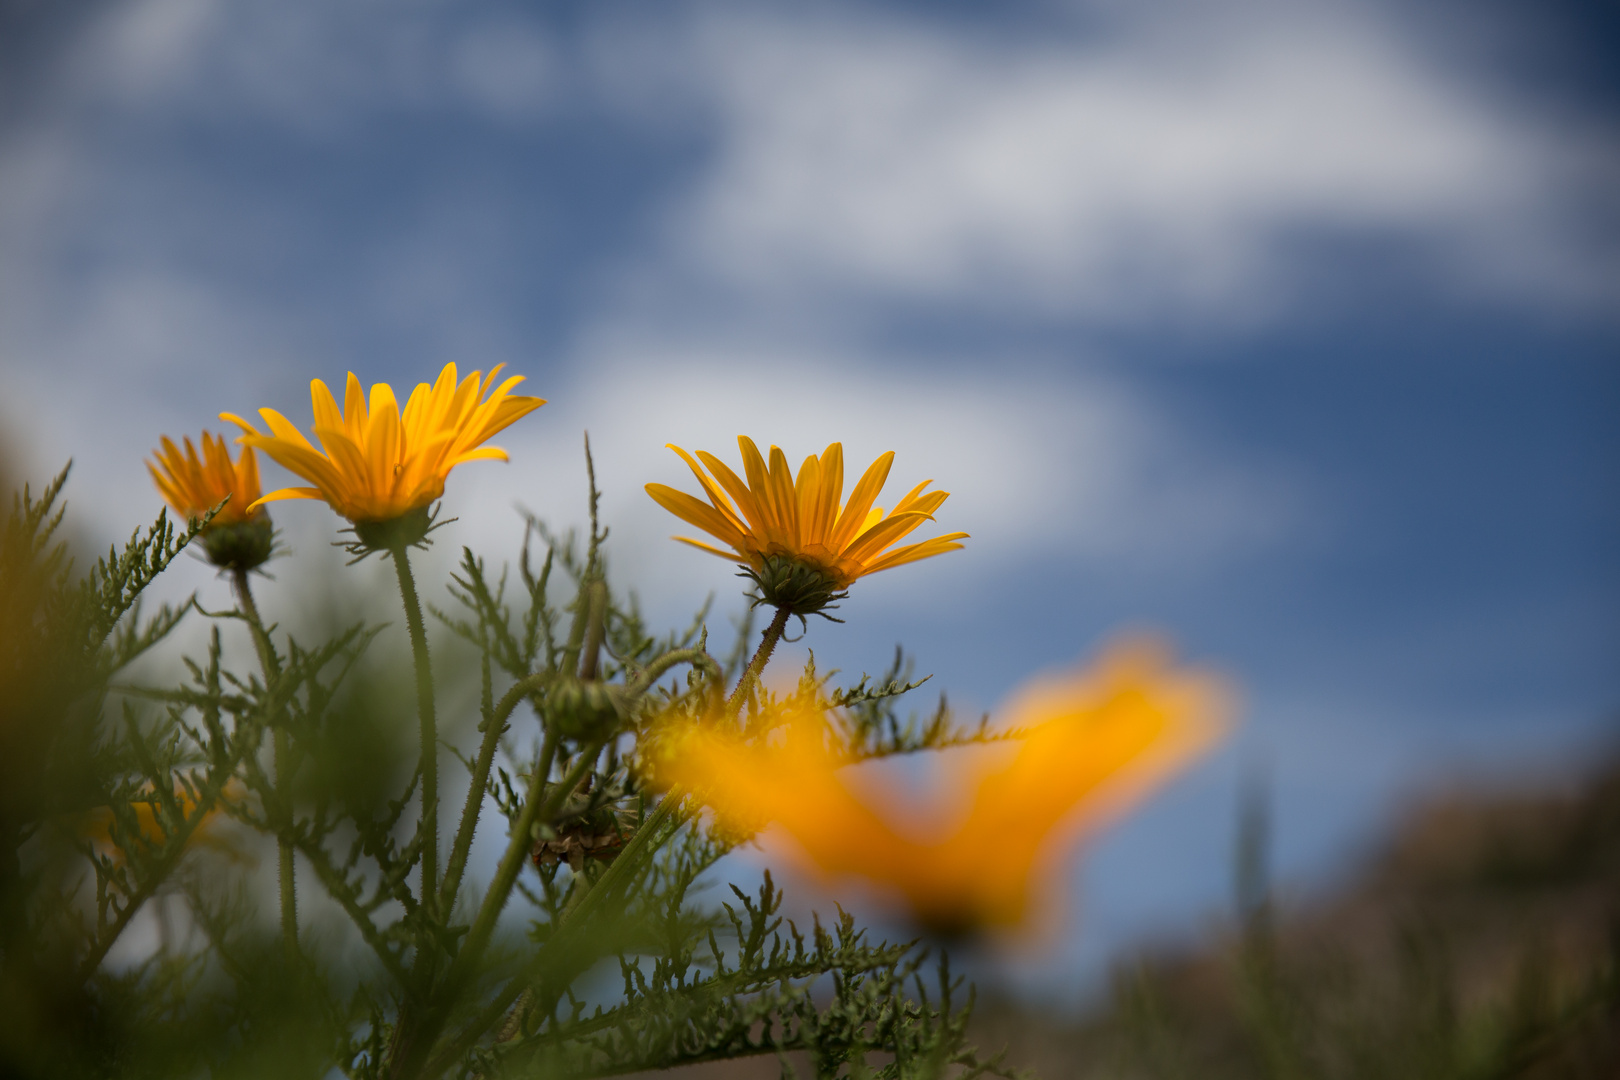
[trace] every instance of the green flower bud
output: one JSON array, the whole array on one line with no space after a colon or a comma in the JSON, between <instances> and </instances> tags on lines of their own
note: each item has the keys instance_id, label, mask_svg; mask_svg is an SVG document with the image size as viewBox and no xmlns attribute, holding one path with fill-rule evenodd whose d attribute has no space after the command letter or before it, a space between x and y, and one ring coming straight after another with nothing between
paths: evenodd
<instances>
[{"instance_id":1,"label":"green flower bud","mask_svg":"<svg viewBox=\"0 0 1620 1080\"><path fill-rule=\"evenodd\" d=\"M608 738L620 727L624 718L622 688L604 683L568 678L556 685L548 696L547 716L558 732L564 736L584 741L594 741Z\"/></svg>"}]
</instances>

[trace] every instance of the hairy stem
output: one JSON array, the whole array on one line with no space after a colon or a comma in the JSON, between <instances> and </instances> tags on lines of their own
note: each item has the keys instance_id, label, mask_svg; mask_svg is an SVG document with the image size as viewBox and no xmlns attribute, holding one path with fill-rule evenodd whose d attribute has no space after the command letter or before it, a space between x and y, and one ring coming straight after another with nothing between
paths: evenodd
<instances>
[{"instance_id":1,"label":"hairy stem","mask_svg":"<svg viewBox=\"0 0 1620 1080\"><path fill-rule=\"evenodd\" d=\"M534 976L543 965L555 970L568 968L570 956L591 954L580 947L581 937L606 902L634 879L656 849L683 824L686 816L679 806L682 802L680 790L672 790L640 826L634 836L594 885L582 883L585 891L571 900L555 933L541 951L489 1003L430 1059L425 1074L436 1075L451 1067L482 1035L501 1021L523 993L532 988ZM562 993L566 980L546 997L553 1000ZM549 1010L550 1003L540 1002Z\"/></svg>"},{"instance_id":2,"label":"hairy stem","mask_svg":"<svg viewBox=\"0 0 1620 1080\"><path fill-rule=\"evenodd\" d=\"M438 796L437 737L433 682L422 614L406 548L401 546L391 550L402 597L412 648L416 680L421 752L420 760L423 834L421 890L422 901L430 913L436 913L438 885Z\"/></svg>"},{"instance_id":3,"label":"hairy stem","mask_svg":"<svg viewBox=\"0 0 1620 1080\"><path fill-rule=\"evenodd\" d=\"M680 664L685 663L701 669L711 676L717 686L716 697L723 690L721 666L702 649L683 649L669 651L656 658L631 681L627 688L627 696L633 700L638 699L669 670Z\"/></svg>"},{"instance_id":4,"label":"hairy stem","mask_svg":"<svg viewBox=\"0 0 1620 1080\"><path fill-rule=\"evenodd\" d=\"M547 794L546 781L555 752L556 742L549 734L527 791L524 806L511 832L508 847L478 913L449 974L438 1002L413 1024L393 1058L390 1076L401 1077L436 1075L443 1070L427 1060L448 1016L447 1005L472 975L494 931L495 924L532 849L534 826L553 817L564 799L583 781L604 746L599 742L586 747L563 780Z\"/></svg>"},{"instance_id":5,"label":"hairy stem","mask_svg":"<svg viewBox=\"0 0 1620 1080\"><path fill-rule=\"evenodd\" d=\"M578 785L601 750L601 743L588 750L542 803L541 797L556 745L549 729L540 760L531 781L524 809L511 834L508 849L485 901L463 946L450 982L470 970L486 947L498 915L532 846L532 832L536 822L548 822ZM594 887L586 885L570 904L559 930L568 931L584 924L602 903L628 882L671 830L666 831L682 800L679 791L671 791L645 821ZM424 1063L426 1075L438 1075L493 1025L498 1024L528 983L521 975ZM675 650L657 659L629 685L631 699L639 698L663 673L684 662L703 669L719 680L720 666L701 649ZM605 595L595 595L589 585L583 590L561 670L572 673L585 644L588 625L605 614ZM548 677L539 674L514 685L491 714L484 745L491 746L519 701ZM782 610L774 620L743 678L757 677L783 633L789 615ZM407 1076L415 1062L398 1061ZM478 764L487 778L482 747ZM425 1042L438 1039L435 1031ZM739 685L738 703L744 699Z\"/></svg>"},{"instance_id":6,"label":"hairy stem","mask_svg":"<svg viewBox=\"0 0 1620 1080\"><path fill-rule=\"evenodd\" d=\"M480 814L494 757L508 720L519 703L553 677L548 672L530 676L513 685L489 714L478 756L475 762L467 797L447 865L440 900L441 911L451 911L463 875ZM553 736L548 730L541 756L540 775L548 775L555 748Z\"/></svg>"},{"instance_id":7,"label":"hairy stem","mask_svg":"<svg viewBox=\"0 0 1620 1080\"><path fill-rule=\"evenodd\" d=\"M289 961L295 963L299 957L294 845L286 828L278 831L278 875L281 930ZM248 570L238 568L232 571L232 581L239 604L249 625L268 693L281 674L280 664L268 634L264 627L251 591ZM286 804L290 797L291 748L288 733L279 725L273 731L275 789L279 800Z\"/></svg>"},{"instance_id":8,"label":"hairy stem","mask_svg":"<svg viewBox=\"0 0 1620 1080\"><path fill-rule=\"evenodd\" d=\"M763 635L759 646L743 673L727 704L727 717L734 719L739 715L753 686L757 681L776 646L782 637L791 614L787 607L779 607Z\"/></svg>"},{"instance_id":9,"label":"hairy stem","mask_svg":"<svg viewBox=\"0 0 1620 1080\"><path fill-rule=\"evenodd\" d=\"M590 579L587 577L580 587L575 603L574 616L571 623L569 636L565 645L558 670L565 675L572 676L576 674L589 620L591 599L590 592Z\"/></svg>"},{"instance_id":10,"label":"hairy stem","mask_svg":"<svg viewBox=\"0 0 1620 1080\"><path fill-rule=\"evenodd\" d=\"M533 846L533 829L536 824L547 823L594 765L603 744L597 743L585 748L562 781L546 794L545 783L550 763L549 756L544 752L531 780L524 807L512 831L508 846L477 917L458 956L458 967L469 969L476 965L493 931L496 921ZM548 734L547 750L555 746Z\"/></svg>"}]
</instances>

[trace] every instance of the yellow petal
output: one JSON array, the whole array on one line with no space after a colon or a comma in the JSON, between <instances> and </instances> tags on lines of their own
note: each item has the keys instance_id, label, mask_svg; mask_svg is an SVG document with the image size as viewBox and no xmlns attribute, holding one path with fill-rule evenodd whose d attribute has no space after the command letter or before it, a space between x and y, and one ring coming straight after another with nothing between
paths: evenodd
<instances>
[{"instance_id":1,"label":"yellow petal","mask_svg":"<svg viewBox=\"0 0 1620 1080\"><path fill-rule=\"evenodd\" d=\"M843 550L855 536L858 528L863 524L871 507L885 483L894 458L893 450L885 453L872 463L857 484L832 533L829 545L836 550Z\"/></svg>"},{"instance_id":2,"label":"yellow petal","mask_svg":"<svg viewBox=\"0 0 1620 1080\"><path fill-rule=\"evenodd\" d=\"M315 426L339 429L344 425L343 413L338 407L329 389L322 380L316 379L311 384L312 411Z\"/></svg>"},{"instance_id":3,"label":"yellow petal","mask_svg":"<svg viewBox=\"0 0 1620 1080\"><path fill-rule=\"evenodd\" d=\"M218 418L224 421L236 424L243 430L245 434L251 434L255 435L259 434L256 428L250 423L236 414L225 412L218 413Z\"/></svg>"},{"instance_id":4,"label":"yellow petal","mask_svg":"<svg viewBox=\"0 0 1620 1080\"><path fill-rule=\"evenodd\" d=\"M496 447L481 447L460 455L448 463L450 468L470 461L483 460L495 460L506 462L510 460L508 453L503 449Z\"/></svg>"},{"instance_id":5,"label":"yellow petal","mask_svg":"<svg viewBox=\"0 0 1620 1080\"><path fill-rule=\"evenodd\" d=\"M746 545L745 539L726 518L711 506L686 493L661 484L651 483L644 486L649 495L668 511L742 552Z\"/></svg>"},{"instance_id":6,"label":"yellow petal","mask_svg":"<svg viewBox=\"0 0 1620 1080\"><path fill-rule=\"evenodd\" d=\"M730 562L737 563L746 562L746 560L736 552L723 550L694 539L672 535L671 539L687 544L705 552L716 555Z\"/></svg>"},{"instance_id":7,"label":"yellow petal","mask_svg":"<svg viewBox=\"0 0 1620 1080\"><path fill-rule=\"evenodd\" d=\"M803 541L798 525L798 502L791 471L784 454L779 447L773 445L770 450L768 481L769 485L769 500L777 519L779 533L769 538L793 550L801 549Z\"/></svg>"},{"instance_id":8,"label":"yellow petal","mask_svg":"<svg viewBox=\"0 0 1620 1080\"><path fill-rule=\"evenodd\" d=\"M876 558L883 549L897 542L928 520L928 516L912 512L892 514L862 534L842 552L845 557L863 562Z\"/></svg>"},{"instance_id":9,"label":"yellow petal","mask_svg":"<svg viewBox=\"0 0 1620 1080\"><path fill-rule=\"evenodd\" d=\"M274 438L300 448L314 452L314 448L298 429L275 409L263 408L260 413L270 428Z\"/></svg>"},{"instance_id":10,"label":"yellow petal","mask_svg":"<svg viewBox=\"0 0 1620 1080\"><path fill-rule=\"evenodd\" d=\"M248 508L250 512L269 502L293 499L309 499L324 500L325 496L320 489L309 487L299 487L281 489L268 493L256 501Z\"/></svg>"},{"instance_id":11,"label":"yellow petal","mask_svg":"<svg viewBox=\"0 0 1620 1080\"><path fill-rule=\"evenodd\" d=\"M246 444L262 450L280 465L322 487L335 488L343 484L342 476L336 466L327 458L307 446L299 446L285 440L270 439L262 436L245 436Z\"/></svg>"},{"instance_id":12,"label":"yellow petal","mask_svg":"<svg viewBox=\"0 0 1620 1080\"><path fill-rule=\"evenodd\" d=\"M343 428L352 440L358 441L363 440L369 424L365 395L362 385L355 374L351 371L347 375L345 390ZM320 384L324 390L324 383Z\"/></svg>"},{"instance_id":13,"label":"yellow petal","mask_svg":"<svg viewBox=\"0 0 1620 1080\"><path fill-rule=\"evenodd\" d=\"M747 531L731 504L724 491L702 471L697 462L683 449L672 444L666 444L667 448L674 450L683 459L700 483L715 509L725 517L740 533Z\"/></svg>"},{"instance_id":14,"label":"yellow petal","mask_svg":"<svg viewBox=\"0 0 1620 1080\"><path fill-rule=\"evenodd\" d=\"M753 493L740 477L715 456L704 451L698 451L697 456L716 478L735 501L738 510L747 523L749 530L762 537L766 530L764 514Z\"/></svg>"},{"instance_id":15,"label":"yellow petal","mask_svg":"<svg viewBox=\"0 0 1620 1080\"><path fill-rule=\"evenodd\" d=\"M951 551L963 549L963 545L954 541L967 538L969 534L957 532L893 550L867 565L865 573L870 574Z\"/></svg>"},{"instance_id":16,"label":"yellow petal","mask_svg":"<svg viewBox=\"0 0 1620 1080\"><path fill-rule=\"evenodd\" d=\"M810 539L831 549L842 496L843 474L843 457L841 443L833 442L824 450L819 463L821 478L820 504L817 510L818 530Z\"/></svg>"}]
</instances>

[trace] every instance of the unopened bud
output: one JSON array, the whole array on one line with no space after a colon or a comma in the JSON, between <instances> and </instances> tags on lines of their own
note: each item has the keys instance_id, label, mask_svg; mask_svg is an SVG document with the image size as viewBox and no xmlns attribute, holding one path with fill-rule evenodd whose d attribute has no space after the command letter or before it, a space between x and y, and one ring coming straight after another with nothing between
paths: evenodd
<instances>
[{"instance_id":1,"label":"unopened bud","mask_svg":"<svg viewBox=\"0 0 1620 1080\"><path fill-rule=\"evenodd\" d=\"M622 723L624 711L620 699L623 692L619 687L599 682L565 679L555 686L548 696L547 714L558 732L567 737L588 741L602 740L611 736Z\"/></svg>"}]
</instances>

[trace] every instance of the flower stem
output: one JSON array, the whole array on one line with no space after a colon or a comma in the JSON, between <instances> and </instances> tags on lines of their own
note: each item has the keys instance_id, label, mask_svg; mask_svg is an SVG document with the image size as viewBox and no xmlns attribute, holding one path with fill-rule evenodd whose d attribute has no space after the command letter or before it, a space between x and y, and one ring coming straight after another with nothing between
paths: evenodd
<instances>
[{"instance_id":1,"label":"flower stem","mask_svg":"<svg viewBox=\"0 0 1620 1080\"><path fill-rule=\"evenodd\" d=\"M396 1048L390 1052L392 1077L439 1076L449 1065L438 1067L427 1061L449 1016L449 1006L476 971L499 916L532 849L535 825L549 822L595 764L604 744L600 741L582 748L579 757L560 783L547 785L558 742L548 731L540 758L528 784L524 805L510 835L507 848L478 913L459 950L444 983L446 990L413 1024L396 1026ZM479 1030L480 1035L510 1006L510 1000L497 1011L492 1012Z\"/></svg>"},{"instance_id":2,"label":"flower stem","mask_svg":"<svg viewBox=\"0 0 1620 1080\"><path fill-rule=\"evenodd\" d=\"M451 849L440 894L440 910L450 913L453 909L486 793L488 778L501 735L506 730L507 722L519 703L552 677L549 673L542 673L517 682L489 712L479 753L473 768L471 780L459 827ZM553 734L548 729L540 760L542 773L549 775L551 760L555 750Z\"/></svg>"},{"instance_id":3,"label":"flower stem","mask_svg":"<svg viewBox=\"0 0 1620 1080\"><path fill-rule=\"evenodd\" d=\"M787 607L779 607L770 623L765 630L759 646L743 673L731 697L727 702L726 715L733 720L739 715L753 686L783 635L791 613Z\"/></svg>"},{"instance_id":4,"label":"flower stem","mask_svg":"<svg viewBox=\"0 0 1620 1080\"><path fill-rule=\"evenodd\" d=\"M423 832L421 897L430 912L437 909L438 875L437 816L438 812L437 735L433 684L423 620L406 548L402 545L391 550L396 570L411 641L416 679L421 751L420 768L422 780L422 824Z\"/></svg>"},{"instance_id":5,"label":"flower stem","mask_svg":"<svg viewBox=\"0 0 1620 1080\"><path fill-rule=\"evenodd\" d=\"M597 742L583 747L573 766L560 782L547 791L547 781L557 743L548 732L539 763L530 781L524 805L513 827L506 850L480 909L457 956L457 971L450 976L453 984L458 976L475 970L492 933L497 919L534 845L533 828L539 824L549 824L566 799L575 791L595 764L604 744Z\"/></svg>"},{"instance_id":6,"label":"flower stem","mask_svg":"<svg viewBox=\"0 0 1620 1080\"><path fill-rule=\"evenodd\" d=\"M595 883L581 882L582 892L572 897L545 949L520 970L489 1003L430 1059L423 1074L436 1076L451 1067L464 1052L505 1017L526 990L532 986L542 964L548 961L555 968L567 968L568 956L579 948L579 938L591 925L605 903L620 898L660 845L669 840L690 814L690 807L682 809L683 795L678 789L668 792L653 813L646 818L626 846ZM547 1001L554 1002L562 989L554 988L547 993Z\"/></svg>"},{"instance_id":7,"label":"flower stem","mask_svg":"<svg viewBox=\"0 0 1620 1080\"><path fill-rule=\"evenodd\" d=\"M278 871L281 929L289 961L295 963L299 959L294 847L291 838L283 828L278 835ZM263 625L251 591L248 570L238 568L232 571L232 581L239 604L249 624L268 693L272 684L280 678L280 665L269 637ZM285 805L290 797L291 749L287 731L279 726L272 730L276 794Z\"/></svg>"}]
</instances>

